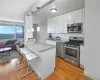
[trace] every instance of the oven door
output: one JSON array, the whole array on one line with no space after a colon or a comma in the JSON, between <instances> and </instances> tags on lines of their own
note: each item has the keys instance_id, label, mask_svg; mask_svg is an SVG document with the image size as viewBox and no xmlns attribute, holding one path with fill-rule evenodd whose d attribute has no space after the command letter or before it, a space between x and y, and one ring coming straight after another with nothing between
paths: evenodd
<instances>
[{"instance_id":1,"label":"oven door","mask_svg":"<svg viewBox=\"0 0 100 80\"><path fill-rule=\"evenodd\" d=\"M78 64L80 60L80 56L79 51L80 53L79 48L72 48L74 47L65 46L65 51L64 49L65 53L65 59L71 60L73 62L78 62Z\"/></svg>"}]
</instances>

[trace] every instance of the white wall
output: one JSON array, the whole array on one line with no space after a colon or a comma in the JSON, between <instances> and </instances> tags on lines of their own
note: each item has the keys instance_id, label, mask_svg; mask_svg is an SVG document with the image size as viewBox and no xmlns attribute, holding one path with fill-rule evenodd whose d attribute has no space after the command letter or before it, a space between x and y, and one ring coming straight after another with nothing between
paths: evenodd
<instances>
[{"instance_id":1,"label":"white wall","mask_svg":"<svg viewBox=\"0 0 100 80\"><path fill-rule=\"evenodd\" d=\"M40 21L42 22L38 22L38 27L40 27L40 32L36 32L36 41L38 42L40 42L44 43L47 36L47 21Z\"/></svg>"},{"instance_id":2,"label":"white wall","mask_svg":"<svg viewBox=\"0 0 100 80\"><path fill-rule=\"evenodd\" d=\"M41 21L38 25L40 28L40 40L39 38L40 42L45 42L46 36L47 38L47 20L43 21Z\"/></svg>"},{"instance_id":3,"label":"white wall","mask_svg":"<svg viewBox=\"0 0 100 80\"><path fill-rule=\"evenodd\" d=\"M24 27L25 25L24 30L24 37L25 45L27 42L28 38L33 38L33 32L31 31L33 26L33 17L31 16L25 16L25 23ZM28 29L29 27L30 31L28 33Z\"/></svg>"},{"instance_id":4,"label":"white wall","mask_svg":"<svg viewBox=\"0 0 100 80\"><path fill-rule=\"evenodd\" d=\"M85 59L84 64L85 70L85 74L96 78L92 79L95 80L100 80L100 0L85 0L85 48L84 61Z\"/></svg>"},{"instance_id":5,"label":"white wall","mask_svg":"<svg viewBox=\"0 0 100 80\"><path fill-rule=\"evenodd\" d=\"M0 20L0 24L11 25L23 25L24 27L24 21L23 23L19 22L17 22L5 21Z\"/></svg>"},{"instance_id":6,"label":"white wall","mask_svg":"<svg viewBox=\"0 0 100 80\"><path fill-rule=\"evenodd\" d=\"M35 24L37 25L33 27L40 27L40 31L39 32L35 31L34 33L34 37L36 41L36 42L40 42L44 43L46 38L47 38L47 20L39 17L38 14L34 14L36 15L33 15L33 24ZM44 18L45 18L45 17L44 16ZM36 29L35 28L35 30L36 30Z\"/></svg>"}]
</instances>

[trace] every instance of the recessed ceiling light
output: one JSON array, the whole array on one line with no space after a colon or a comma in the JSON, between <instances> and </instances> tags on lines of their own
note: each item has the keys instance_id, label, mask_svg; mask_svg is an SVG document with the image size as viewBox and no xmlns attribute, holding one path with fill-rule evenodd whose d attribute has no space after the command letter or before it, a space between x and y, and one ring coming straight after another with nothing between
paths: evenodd
<instances>
[{"instance_id":1,"label":"recessed ceiling light","mask_svg":"<svg viewBox=\"0 0 100 80\"><path fill-rule=\"evenodd\" d=\"M53 8L49 10L53 13L56 13L57 11L57 9L55 8Z\"/></svg>"}]
</instances>

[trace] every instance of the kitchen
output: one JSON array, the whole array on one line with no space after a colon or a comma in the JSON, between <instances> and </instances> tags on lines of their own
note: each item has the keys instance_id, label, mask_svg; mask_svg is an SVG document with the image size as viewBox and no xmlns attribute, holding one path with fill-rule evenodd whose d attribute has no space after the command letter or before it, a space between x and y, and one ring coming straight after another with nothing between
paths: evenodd
<instances>
[{"instance_id":1,"label":"kitchen","mask_svg":"<svg viewBox=\"0 0 100 80\"><path fill-rule=\"evenodd\" d=\"M29 16L28 21L29 21L28 25L32 24L31 25L31 27L26 27L26 30L32 29L33 29L33 33L32 33L29 32L24 34L27 35L26 40L25 38L27 44L27 42L28 38L33 38L35 42L40 43L45 43L51 45L56 46L56 56L60 57L63 60L79 68L85 69L84 68L84 56L83 58L84 52L84 26L85 8L85 4L84 0L74 0L76 1L71 0L68 2L65 0L56 0L54 1L49 3L42 7L37 7L37 11L36 12L32 11L31 12ZM32 16L30 15L33 14ZM24 31L26 32L28 31Z\"/></svg>"},{"instance_id":2,"label":"kitchen","mask_svg":"<svg viewBox=\"0 0 100 80\"><path fill-rule=\"evenodd\" d=\"M55 1L51 3L45 7L44 7L38 11L39 12L34 13L33 18L33 22L32 20L34 31L32 35L36 42L46 43L52 45L56 46L57 47L56 45L60 45L55 43L57 43L62 42L60 43L68 42L70 37L77 37L76 41L79 37L79 41L81 39L83 43L81 44L80 45L78 50L79 54L79 59L78 63L81 65L77 67L85 68L84 67L84 61L83 57L84 53L84 19L85 15L84 14L85 12L84 7L85 5L84 0L76 0L74 4L75 6L73 9L73 0L69 1L69 2L68 4L66 0L60 1L62 0L59 0ZM59 55L59 51L57 50L60 50L56 48L56 53L57 51L56 56L57 54ZM55 9L56 13L55 11L53 14L52 9ZM39 30L36 31L36 26L38 30L39 28ZM68 5L71 8L67 8ZM60 53L61 54L62 54L61 50ZM45 13L47 14L44 14ZM63 52L64 54L64 51Z\"/></svg>"},{"instance_id":3,"label":"kitchen","mask_svg":"<svg viewBox=\"0 0 100 80\"><path fill-rule=\"evenodd\" d=\"M80 48L79 51L80 59L79 57L80 61L80 67L83 68L84 68L84 64L82 56L84 53L84 8L82 9L76 10L68 13L66 14L61 15L53 18L48 19L48 26L47 30L48 28L48 33L50 33L49 36L50 36L48 40L46 40L46 43L54 45L57 47L60 46L59 44L60 43L56 44L56 42L63 42L61 43L68 42L72 36L72 38L73 38L77 37L76 38L80 38L83 43L82 42L82 46L80 43ZM57 55L62 54L62 52L64 53L64 51L57 51L62 47L59 48L55 51L59 52L56 54L59 54ZM79 28L77 29L80 29L76 31L75 29ZM64 58L64 57L59 56L59 57ZM74 45L73 43L72 47ZM75 42L73 39L72 40ZM51 26L52 24L52 28ZM71 30L72 28L72 32ZM75 39L77 40L79 39ZM80 40L78 41L80 42ZM56 46L57 44L58 46ZM64 56L66 55L62 55ZM72 25L69 25L70 24Z\"/></svg>"},{"instance_id":4,"label":"kitchen","mask_svg":"<svg viewBox=\"0 0 100 80\"><path fill-rule=\"evenodd\" d=\"M0 36L0 80L32 80L100 80L100 62L99 64L100 58L100 36L99 38L100 30L100 26L99 28L100 20L100 0L0 0L1 5L0 6ZM18 32L18 37L17 35ZM11 35L13 36L8 36Z\"/></svg>"}]
</instances>

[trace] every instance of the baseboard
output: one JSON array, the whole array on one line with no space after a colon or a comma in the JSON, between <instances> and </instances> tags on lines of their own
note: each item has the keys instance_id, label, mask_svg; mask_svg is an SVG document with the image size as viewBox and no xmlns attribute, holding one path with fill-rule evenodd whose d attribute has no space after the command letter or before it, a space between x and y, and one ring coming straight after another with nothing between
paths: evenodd
<instances>
[{"instance_id":1,"label":"baseboard","mask_svg":"<svg viewBox=\"0 0 100 80\"><path fill-rule=\"evenodd\" d=\"M100 79L96 78L97 77L92 76L89 74L87 73L89 72L84 71L84 75L88 76L89 77L94 80L100 80Z\"/></svg>"}]
</instances>

